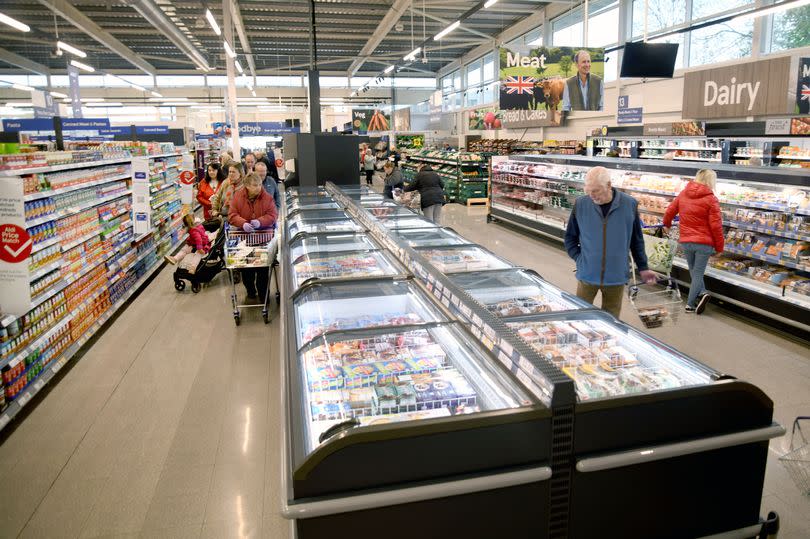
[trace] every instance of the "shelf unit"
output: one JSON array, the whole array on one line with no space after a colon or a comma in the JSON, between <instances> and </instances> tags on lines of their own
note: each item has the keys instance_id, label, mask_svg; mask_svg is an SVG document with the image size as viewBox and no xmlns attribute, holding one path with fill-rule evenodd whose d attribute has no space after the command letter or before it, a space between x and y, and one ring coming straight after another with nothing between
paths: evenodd
<instances>
[{"instance_id":1,"label":"shelf unit","mask_svg":"<svg viewBox=\"0 0 810 539\"><path fill-rule=\"evenodd\" d=\"M775 167L759 168L720 165L713 168L719 174L717 191L724 215L725 253L715 258L714 270L707 274L707 286L714 294L733 299L742 306L803 330L810 330L810 210L810 179L802 171ZM662 223L664 210L689 178L694 176L701 165L646 160L541 156L493 157L493 172L489 219L507 222L557 240L562 240L570 211L577 193L557 194L561 185L582 182L588 169L600 165L610 169L614 186L639 200L640 215L645 225L655 227ZM689 283L688 270L676 265L672 273L680 282ZM724 268L743 267L743 272ZM775 255L765 255L768 246ZM752 245L761 242L755 251Z\"/></svg>"},{"instance_id":2,"label":"shelf unit","mask_svg":"<svg viewBox=\"0 0 810 539\"><path fill-rule=\"evenodd\" d=\"M474 198L486 198L489 180L488 158L485 154L456 152L423 151L418 154L408 156L408 161L402 164L403 174L406 179L413 179L416 174L415 164L424 163L438 166L432 167L444 180L446 197L449 202L455 202L466 203L467 199ZM471 159L470 156L475 156L479 159Z\"/></svg>"},{"instance_id":3,"label":"shelf unit","mask_svg":"<svg viewBox=\"0 0 810 539\"><path fill-rule=\"evenodd\" d=\"M133 192L130 186L131 158L126 160L107 160L54 167L38 167L35 171L0 175L0 182L22 182L24 174L58 172L73 169L89 169L91 177L99 168L115 164L128 164L127 173L23 196L24 203L50 197L53 207L64 207L60 210L25 221L32 234L41 227L53 224L56 235L34 245L32 256L42 252L50 253L57 247L56 259L28 273L32 288L28 312L16 317L7 313L0 321L4 331L0 351L0 369L4 374L2 391L7 405L0 413L0 430L6 426L19 412L59 371L74 355L162 266L162 255L177 248L183 240L179 218L157 229L161 239L154 241L154 230L137 238L132 233L131 207ZM177 177L180 153L168 152L150 158L150 163L159 163L170 158L175 161L155 172L163 179L168 174ZM87 231L69 241L62 237L72 219L81 217ZM58 200L65 196L76 197L79 203L66 207ZM169 188L162 185L156 194L170 193ZM114 181L121 183L122 189L110 185ZM55 308L65 311L57 317ZM43 281L47 286L37 287Z\"/></svg>"}]
</instances>

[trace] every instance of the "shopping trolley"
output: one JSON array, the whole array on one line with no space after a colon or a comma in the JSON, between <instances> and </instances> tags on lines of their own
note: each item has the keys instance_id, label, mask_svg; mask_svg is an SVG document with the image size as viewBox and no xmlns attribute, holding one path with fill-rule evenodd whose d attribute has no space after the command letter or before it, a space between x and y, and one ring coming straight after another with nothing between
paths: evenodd
<instances>
[{"instance_id":1,"label":"shopping trolley","mask_svg":"<svg viewBox=\"0 0 810 539\"><path fill-rule=\"evenodd\" d=\"M262 308L262 315L265 323L269 323L269 301L271 281L277 267L278 240L275 236L274 229L259 230L252 232L247 232L228 226L226 230L225 253L225 262L228 272L232 290L231 296L234 320L237 327L241 321L241 309L250 308ZM240 269L255 269L257 268L265 268L269 271L267 289L263 298L259 298L261 302L254 304L240 304L237 299L237 293L236 286L238 282L235 277Z\"/></svg>"},{"instance_id":2,"label":"shopping trolley","mask_svg":"<svg viewBox=\"0 0 810 539\"><path fill-rule=\"evenodd\" d=\"M665 237L661 227L652 227L657 229L655 235L644 234L645 252L647 256L649 269L662 275L653 283L639 283L636 278L637 273L635 265L631 257L631 265L632 283L628 285L628 293L630 301L646 329L650 329L677 324L680 313L683 309L682 299L678 285L671 276L671 272L675 255L678 247L678 242L670 237Z\"/></svg>"},{"instance_id":3,"label":"shopping trolley","mask_svg":"<svg viewBox=\"0 0 810 539\"><path fill-rule=\"evenodd\" d=\"M803 495L810 496L810 444L803 434L800 424L801 421L810 421L810 416L798 416L794 421L791 435L790 450L779 459ZM795 437L797 430L801 439L801 444L796 448L795 441Z\"/></svg>"}]
</instances>

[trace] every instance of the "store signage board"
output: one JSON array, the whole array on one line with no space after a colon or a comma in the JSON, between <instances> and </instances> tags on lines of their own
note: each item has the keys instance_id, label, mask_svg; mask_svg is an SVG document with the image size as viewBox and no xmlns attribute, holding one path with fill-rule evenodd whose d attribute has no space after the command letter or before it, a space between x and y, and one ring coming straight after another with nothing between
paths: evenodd
<instances>
[{"instance_id":1,"label":"store signage board","mask_svg":"<svg viewBox=\"0 0 810 539\"><path fill-rule=\"evenodd\" d=\"M80 96L79 71L75 66L68 64L67 69L69 84L69 95L74 119L75 118L82 118L82 108Z\"/></svg>"},{"instance_id":2,"label":"store signage board","mask_svg":"<svg viewBox=\"0 0 810 539\"><path fill-rule=\"evenodd\" d=\"M744 63L723 67L690 72L685 73L683 96L683 116L705 119L787 114L792 113L793 105L789 100L791 57L778 58Z\"/></svg>"},{"instance_id":3,"label":"store signage board","mask_svg":"<svg viewBox=\"0 0 810 539\"><path fill-rule=\"evenodd\" d=\"M552 127L561 126L563 118L563 113L559 111L535 110L521 110L501 110L501 120L503 127L507 129L520 128L543 127Z\"/></svg>"},{"instance_id":4,"label":"store signage board","mask_svg":"<svg viewBox=\"0 0 810 539\"><path fill-rule=\"evenodd\" d=\"M54 124L52 119L48 118L39 118L37 119L2 119L3 132L54 132Z\"/></svg>"},{"instance_id":5,"label":"store signage board","mask_svg":"<svg viewBox=\"0 0 810 539\"><path fill-rule=\"evenodd\" d=\"M644 124L643 129L643 136L705 136L705 123L694 121L691 122L657 123L649 124Z\"/></svg>"},{"instance_id":6,"label":"store signage board","mask_svg":"<svg viewBox=\"0 0 810 539\"><path fill-rule=\"evenodd\" d=\"M468 131L501 129L503 125L502 122L502 112L495 107L485 107L467 111L467 127Z\"/></svg>"},{"instance_id":7,"label":"store signage board","mask_svg":"<svg viewBox=\"0 0 810 539\"><path fill-rule=\"evenodd\" d=\"M240 136L257 136L262 137L275 135L281 133L295 133L300 132L300 127L289 127L283 122L277 121L279 122L239 122L239 132Z\"/></svg>"},{"instance_id":8,"label":"store signage board","mask_svg":"<svg viewBox=\"0 0 810 539\"><path fill-rule=\"evenodd\" d=\"M641 96L636 95L632 96L628 95L618 96L617 119L617 124L638 124L643 122L643 108L641 105Z\"/></svg>"},{"instance_id":9,"label":"store signage board","mask_svg":"<svg viewBox=\"0 0 810 539\"><path fill-rule=\"evenodd\" d=\"M133 197L132 202L132 210L135 217L133 226L135 235L139 235L151 231L150 179L149 158L140 156L132 159L132 175L133 179L132 184Z\"/></svg>"},{"instance_id":10,"label":"store signage board","mask_svg":"<svg viewBox=\"0 0 810 539\"><path fill-rule=\"evenodd\" d=\"M352 109L352 128L354 131L367 132L372 132L387 131L391 130L391 117L390 112L384 111L380 109Z\"/></svg>"},{"instance_id":11,"label":"store signage board","mask_svg":"<svg viewBox=\"0 0 810 539\"><path fill-rule=\"evenodd\" d=\"M166 125L159 125L157 126L136 126L136 134L141 135L146 135L150 134L155 135L169 135L169 127Z\"/></svg>"},{"instance_id":12,"label":"store signage board","mask_svg":"<svg viewBox=\"0 0 810 539\"><path fill-rule=\"evenodd\" d=\"M28 260L32 246L32 242L25 229L24 195L23 182L17 177L0 178L0 311L18 316L25 314L30 308L31 302Z\"/></svg>"},{"instance_id":13,"label":"store signage board","mask_svg":"<svg viewBox=\"0 0 810 539\"><path fill-rule=\"evenodd\" d=\"M131 136L131 126L112 126L108 129L100 129L99 132L100 135L120 135Z\"/></svg>"},{"instance_id":14,"label":"store signage board","mask_svg":"<svg viewBox=\"0 0 810 539\"><path fill-rule=\"evenodd\" d=\"M62 130L89 130L110 129L110 123L109 119L103 118L89 119L91 118L82 118L78 119L62 119Z\"/></svg>"},{"instance_id":15,"label":"store signage board","mask_svg":"<svg viewBox=\"0 0 810 539\"><path fill-rule=\"evenodd\" d=\"M791 120L788 117L783 119L770 119L766 120L765 125L765 135L785 135L790 133Z\"/></svg>"}]
</instances>

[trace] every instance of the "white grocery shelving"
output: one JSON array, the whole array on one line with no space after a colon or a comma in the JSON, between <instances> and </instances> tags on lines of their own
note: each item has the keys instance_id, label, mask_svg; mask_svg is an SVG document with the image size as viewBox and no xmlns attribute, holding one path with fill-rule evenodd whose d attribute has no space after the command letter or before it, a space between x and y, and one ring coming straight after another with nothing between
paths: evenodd
<instances>
[{"instance_id":1,"label":"white grocery shelving","mask_svg":"<svg viewBox=\"0 0 810 539\"><path fill-rule=\"evenodd\" d=\"M58 235L57 236L36 244L32 248L31 253L33 254L42 250L50 246L60 243L60 239Z\"/></svg>"},{"instance_id":2,"label":"white grocery shelving","mask_svg":"<svg viewBox=\"0 0 810 539\"><path fill-rule=\"evenodd\" d=\"M24 195L23 200L26 201L30 201L55 196L57 195L80 190L130 178L132 173L125 173L111 177L61 188L44 191L40 191Z\"/></svg>"},{"instance_id":3,"label":"white grocery shelving","mask_svg":"<svg viewBox=\"0 0 810 539\"><path fill-rule=\"evenodd\" d=\"M60 268L62 264L61 257L60 259L36 270L30 273L29 281L31 282L35 281L40 278L55 270Z\"/></svg>"},{"instance_id":4,"label":"white grocery shelving","mask_svg":"<svg viewBox=\"0 0 810 539\"><path fill-rule=\"evenodd\" d=\"M87 168L118 164L131 162L132 156L112 159L77 163L72 163L60 165L34 167L30 167L19 169L0 171L0 177L10 177L38 173L44 173L61 171L82 168Z\"/></svg>"},{"instance_id":5,"label":"white grocery shelving","mask_svg":"<svg viewBox=\"0 0 810 539\"><path fill-rule=\"evenodd\" d=\"M736 221L723 221L723 225L734 228L748 230L762 233L768 235L806 241L810 241L810 234L801 234L794 232L782 230L777 230L773 228L769 228L748 223Z\"/></svg>"},{"instance_id":6,"label":"white grocery shelving","mask_svg":"<svg viewBox=\"0 0 810 539\"><path fill-rule=\"evenodd\" d=\"M88 233L77 239L70 242L62 246L62 252L68 251L86 242L95 237L100 235L101 231L97 229L96 231Z\"/></svg>"}]
</instances>

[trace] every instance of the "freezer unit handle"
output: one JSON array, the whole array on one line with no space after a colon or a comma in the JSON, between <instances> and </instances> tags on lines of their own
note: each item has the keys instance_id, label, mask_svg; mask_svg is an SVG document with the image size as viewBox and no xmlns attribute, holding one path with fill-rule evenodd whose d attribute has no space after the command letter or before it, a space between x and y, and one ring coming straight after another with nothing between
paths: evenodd
<instances>
[{"instance_id":1,"label":"freezer unit handle","mask_svg":"<svg viewBox=\"0 0 810 539\"><path fill-rule=\"evenodd\" d=\"M297 503L283 503L282 516L288 519L303 519L377 508L461 495L545 481L552 477L552 469L546 466L522 470L418 486L322 500Z\"/></svg>"},{"instance_id":2,"label":"freezer unit handle","mask_svg":"<svg viewBox=\"0 0 810 539\"><path fill-rule=\"evenodd\" d=\"M665 459L673 458L728 447L768 440L785 434L785 428L777 423L773 423L770 427L762 428L671 444L643 448L596 457L586 458L579 460L576 465L576 470L583 473L600 471Z\"/></svg>"}]
</instances>

